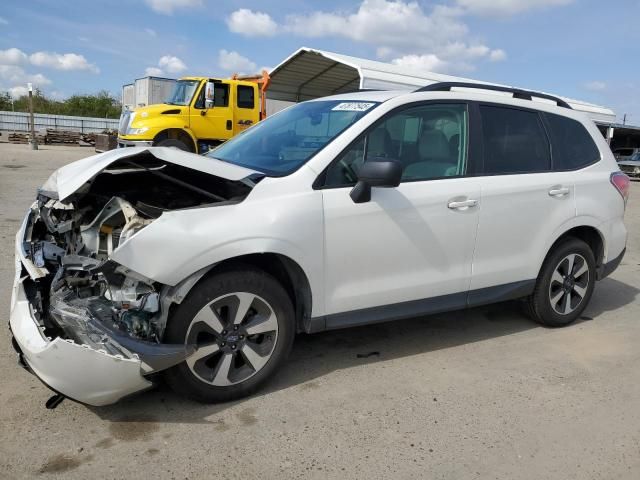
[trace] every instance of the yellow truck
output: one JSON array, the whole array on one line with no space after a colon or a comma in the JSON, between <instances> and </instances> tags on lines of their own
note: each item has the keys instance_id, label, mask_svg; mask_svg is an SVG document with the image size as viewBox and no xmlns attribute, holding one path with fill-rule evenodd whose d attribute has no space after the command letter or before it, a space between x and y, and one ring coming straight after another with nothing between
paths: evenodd
<instances>
[{"instance_id":1,"label":"yellow truck","mask_svg":"<svg viewBox=\"0 0 640 480\"><path fill-rule=\"evenodd\" d=\"M228 79L217 79L205 77L184 77L177 80L172 93L165 103L147 106L124 111L120 119L118 138L118 147L147 146L162 146L173 147L196 153L205 152L246 129L266 117L266 94L270 81L268 73L264 70L260 76L240 77L236 75Z\"/></svg>"}]
</instances>

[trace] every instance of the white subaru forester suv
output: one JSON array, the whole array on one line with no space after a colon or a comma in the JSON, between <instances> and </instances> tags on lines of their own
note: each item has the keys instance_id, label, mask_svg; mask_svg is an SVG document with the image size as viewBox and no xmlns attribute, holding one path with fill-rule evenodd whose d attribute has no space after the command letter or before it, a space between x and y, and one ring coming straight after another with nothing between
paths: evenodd
<instances>
[{"instance_id":1,"label":"white subaru forester suv","mask_svg":"<svg viewBox=\"0 0 640 480\"><path fill-rule=\"evenodd\" d=\"M307 101L280 112L203 156L166 148L123 148L72 163L56 171L39 191L16 237L16 275L9 322L21 364L56 392L47 405L54 408L64 397L92 405L104 405L149 388L161 377L177 392L203 402L225 401L247 395L265 383L284 361L298 332L308 333L404 318L520 298L533 319L547 326L564 326L575 320L589 303L596 282L614 270L624 256L627 235L623 219L629 184L594 123L559 99L535 92L467 84L437 84L412 92L361 92Z\"/></svg>"}]
</instances>

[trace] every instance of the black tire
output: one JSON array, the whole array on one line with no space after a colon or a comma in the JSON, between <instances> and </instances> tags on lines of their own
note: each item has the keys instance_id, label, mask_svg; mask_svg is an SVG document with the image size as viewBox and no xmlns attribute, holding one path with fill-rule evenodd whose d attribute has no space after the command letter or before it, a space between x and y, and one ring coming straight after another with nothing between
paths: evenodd
<instances>
[{"instance_id":1,"label":"black tire","mask_svg":"<svg viewBox=\"0 0 640 480\"><path fill-rule=\"evenodd\" d=\"M568 325L575 321L582 313L587 306L592 295L596 279L596 264L594 255L590 247L583 241L576 238L568 238L553 249L543 263L533 294L526 299L526 312L537 322L548 327L560 327ZM587 273L574 278L574 274L581 272L583 264L587 266ZM572 272L568 272L569 256L574 256ZM561 284L558 278L557 274L564 278ZM585 294L579 296L578 288ZM560 299L554 304L556 298Z\"/></svg>"},{"instance_id":2,"label":"black tire","mask_svg":"<svg viewBox=\"0 0 640 480\"><path fill-rule=\"evenodd\" d=\"M193 149L188 146L187 144L180 140L176 139L165 139L158 142L154 142L154 146L165 147L170 147L189 152L193 152Z\"/></svg>"},{"instance_id":3,"label":"black tire","mask_svg":"<svg viewBox=\"0 0 640 480\"><path fill-rule=\"evenodd\" d=\"M193 370L185 361L165 371L165 379L174 391L181 395L203 403L214 403L230 401L250 395L265 384L274 374L285 360L290 352L295 335L295 316L291 300L279 282L263 271L247 266L222 271L205 278L194 287L187 297L177 308L170 319L165 334L165 342L185 344L188 332L194 339L190 326L196 315L214 300L233 297L235 293L244 292L257 296L259 302L266 302L277 319L277 329L270 356L264 365L248 378L232 385L219 386L208 383L196 374L196 365L200 365L202 369L211 368L211 380L216 375L215 371L223 368L221 361L213 357L217 355L223 355L222 351L207 357L204 364L196 363ZM238 351L224 353L234 355L232 362L241 364L246 361L245 348L238 345ZM211 344L223 345L222 340L230 338L217 335L207 341ZM253 303L247 314L247 322L251 323L251 318L258 318L258 313L253 313ZM258 336L245 332L247 343ZM249 362L247 367L243 366L238 371L248 372L252 366ZM208 367L208 361L216 362L216 366ZM227 313L230 319L234 313ZM215 303L210 308L215 311ZM225 348L230 348L228 341ZM222 318L221 313L217 318Z\"/></svg>"}]
</instances>

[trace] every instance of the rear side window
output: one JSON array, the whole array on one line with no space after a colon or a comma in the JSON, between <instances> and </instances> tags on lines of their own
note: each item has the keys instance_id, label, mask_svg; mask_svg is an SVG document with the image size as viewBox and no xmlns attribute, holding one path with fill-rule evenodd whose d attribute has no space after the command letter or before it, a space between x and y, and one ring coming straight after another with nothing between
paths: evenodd
<instances>
[{"instance_id":1,"label":"rear side window","mask_svg":"<svg viewBox=\"0 0 640 480\"><path fill-rule=\"evenodd\" d=\"M254 88L250 86L238 85L237 88L237 105L239 108L243 108L254 109Z\"/></svg>"},{"instance_id":2,"label":"rear side window","mask_svg":"<svg viewBox=\"0 0 640 480\"><path fill-rule=\"evenodd\" d=\"M548 123L551 136L554 170L573 170L582 168L595 162L600 159L600 153L590 134L580 122L559 115L544 113Z\"/></svg>"},{"instance_id":3,"label":"rear side window","mask_svg":"<svg viewBox=\"0 0 640 480\"><path fill-rule=\"evenodd\" d=\"M480 105L484 145L484 174L510 174L551 171L551 163L550 146L541 120L538 113L518 109Z\"/></svg>"}]
</instances>

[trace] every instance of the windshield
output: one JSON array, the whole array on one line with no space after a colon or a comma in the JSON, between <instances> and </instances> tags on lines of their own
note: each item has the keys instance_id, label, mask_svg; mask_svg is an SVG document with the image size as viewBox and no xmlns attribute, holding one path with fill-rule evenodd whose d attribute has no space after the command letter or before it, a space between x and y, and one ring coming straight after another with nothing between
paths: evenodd
<instances>
[{"instance_id":1,"label":"windshield","mask_svg":"<svg viewBox=\"0 0 640 480\"><path fill-rule=\"evenodd\" d=\"M296 170L335 138L343 131L367 113L379 103L372 102L350 101L337 101L314 101L297 104L259 123L245 132L208 153L207 155L218 159L259 171L271 176L284 176Z\"/></svg>"},{"instance_id":2,"label":"windshield","mask_svg":"<svg viewBox=\"0 0 640 480\"><path fill-rule=\"evenodd\" d=\"M173 91L166 102L168 104L176 105L185 106L189 105L196 89L200 82L196 80L178 80L175 85Z\"/></svg>"}]
</instances>

